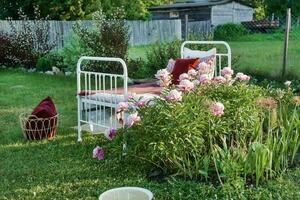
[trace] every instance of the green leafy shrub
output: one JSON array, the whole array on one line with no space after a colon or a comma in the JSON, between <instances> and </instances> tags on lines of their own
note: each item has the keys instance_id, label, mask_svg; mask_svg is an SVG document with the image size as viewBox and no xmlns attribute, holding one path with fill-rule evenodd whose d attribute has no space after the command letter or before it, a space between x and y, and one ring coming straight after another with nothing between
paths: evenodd
<instances>
[{"instance_id":1,"label":"green leafy shrub","mask_svg":"<svg viewBox=\"0 0 300 200\"><path fill-rule=\"evenodd\" d=\"M119 9L117 13L117 11L111 15L107 17L101 10L95 13L93 17L93 28L88 28L84 27L79 24L76 24L73 29L75 33L79 36L80 41L88 51L86 53L90 56L115 57L122 58L123 60L127 60L128 46L129 37L128 34L128 27L124 19L123 10ZM85 65L87 69L93 71L119 72L121 71L121 67L115 63L101 63L101 65L97 63L90 63L89 65Z\"/></svg>"},{"instance_id":2,"label":"green leafy shrub","mask_svg":"<svg viewBox=\"0 0 300 200\"><path fill-rule=\"evenodd\" d=\"M229 41L236 40L240 37L245 35L248 33L246 28L242 25L240 24L229 23L222 25L218 25L214 30L214 39L216 40L220 40Z\"/></svg>"},{"instance_id":3,"label":"green leafy shrub","mask_svg":"<svg viewBox=\"0 0 300 200\"><path fill-rule=\"evenodd\" d=\"M243 83L225 84L213 84L204 84L189 92L184 93L180 102L168 101L164 99L156 99L153 103L139 109L140 122L130 128L121 129L118 133L123 133L127 144L129 154L163 170L167 174L173 174L180 175L194 179L203 179L209 181L219 180L221 184L234 180L244 179L242 183L251 182L258 184L262 181L276 176L289 167L293 162L300 145L300 134L299 97L298 104L292 102L293 93L290 91L278 90L274 91ZM210 106L212 102L223 102L225 109L223 115L217 117L212 114ZM168 93L168 88L163 93Z\"/></svg>"},{"instance_id":4,"label":"green leafy shrub","mask_svg":"<svg viewBox=\"0 0 300 200\"><path fill-rule=\"evenodd\" d=\"M56 67L60 69L60 70L64 70L68 67L64 64L63 59L64 58L56 53L50 53L46 55L39 58L37 62L36 67L37 71L43 71L43 72L47 71L51 71L52 69L52 67Z\"/></svg>"},{"instance_id":5,"label":"green leafy shrub","mask_svg":"<svg viewBox=\"0 0 300 200\"><path fill-rule=\"evenodd\" d=\"M45 55L44 57L40 57L37 62L36 67L37 71L41 71L44 72L48 71L52 71L52 67L51 60L49 60Z\"/></svg>"},{"instance_id":6,"label":"green leafy shrub","mask_svg":"<svg viewBox=\"0 0 300 200\"><path fill-rule=\"evenodd\" d=\"M80 39L77 34L72 33L70 37L68 39L65 46L61 49L58 50L58 55L62 58L62 62L65 67L69 70L74 72L75 70L76 72L76 65L78 61L78 60L81 56L92 55L92 51L84 45Z\"/></svg>"},{"instance_id":7,"label":"green leafy shrub","mask_svg":"<svg viewBox=\"0 0 300 200\"><path fill-rule=\"evenodd\" d=\"M170 43L160 44L153 45L149 51L147 53L147 62L146 66L153 75L157 70L158 70L168 65L168 60L172 58L175 59L180 57L180 49L181 41L178 40Z\"/></svg>"},{"instance_id":8,"label":"green leafy shrub","mask_svg":"<svg viewBox=\"0 0 300 200\"><path fill-rule=\"evenodd\" d=\"M147 68L146 63L145 61L144 61L140 58L136 59L129 59L128 62L128 66L127 64L128 70L128 74L130 78L134 78L138 79L149 78L150 75L151 77L151 72L149 68Z\"/></svg>"}]
</instances>

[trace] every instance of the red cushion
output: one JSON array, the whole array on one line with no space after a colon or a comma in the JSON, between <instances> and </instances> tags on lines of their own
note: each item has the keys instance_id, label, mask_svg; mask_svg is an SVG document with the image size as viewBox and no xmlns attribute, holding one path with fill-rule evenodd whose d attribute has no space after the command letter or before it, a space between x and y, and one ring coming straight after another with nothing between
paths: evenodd
<instances>
[{"instance_id":1,"label":"red cushion","mask_svg":"<svg viewBox=\"0 0 300 200\"><path fill-rule=\"evenodd\" d=\"M196 58L187 58L185 59L176 59L176 60L173 71L172 72L173 80L172 78L172 83L176 85L179 83L179 76L183 73L187 73L190 69L194 69L199 65L200 61L200 59Z\"/></svg>"},{"instance_id":2,"label":"red cushion","mask_svg":"<svg viewBox=\"0 0 300 200\"><path fill-rule=\"evenodd\" d=\"M51 98L49 97L47 97L39 103L37 107L33 110L32 115L34 115L38 117L39 118L46 118L53 117L57 114L55 106Z\"/></svg>"}]
</instances>

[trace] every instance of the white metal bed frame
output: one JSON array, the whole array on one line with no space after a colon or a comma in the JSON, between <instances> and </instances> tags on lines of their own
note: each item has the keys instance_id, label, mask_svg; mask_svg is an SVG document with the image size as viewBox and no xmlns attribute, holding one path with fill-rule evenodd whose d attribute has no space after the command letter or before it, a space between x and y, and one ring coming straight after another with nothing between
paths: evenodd
<instances>
[{"instance_id":1,"label":"white metal bed frame","mask_svg":"<svg viewBox=\"0 0 300 200\"><path fill-rule=\"evenodd\" d=\"M123 59L118 58L104 57L92 57L84 56L79 59L77 65L77 89L78 111L78 142L82 142L82 128L81 124L84 123L88 124L91 130L95 129L92 127L96 126L107 129L112 128L117 128L116 109L118 103L114 97L116 95L118 86L118 79L122 79L124 83L122 84L124 101L127 97L128 93L128 81L127 66ZM113 74L97 72L84 71L80 68L83 60L90 61L110 62L121 63L123 70L123 74ZM105 94L111 97L109 102L105 99L98 95L95 100L91 98L91 94L87 95L80 96L79 93L82 92L82 83L81 79L83 75L84 81L83 79L84 91L87 93L91 93L88 91L97 91L101 90ZM108 108L112 118L114 115L114 119L111 119L108 123L106 120L106 114ZM92 120L91 117L91 109L95 109L95 115L96 119Z\"/></svg>"},{"instance_id":2,"label":"white metal bed frame","mask_svg":"<svg viewBox=\"0 0 300 200\"><path fill-rule=\"evenodd\" d=\"M82 142L82 124L88 124L91 130L93 130L95 126L106 129L117 128L116 106L117 107L118 103L115 97L121 95L117 94L118 84L118 79L121 79L123 92L122 93L122 99L126 100L128 95L128 75L126 63L121 58L103 57L93 57L83 56L78 60L77 67L77 90L78 112L78 142ZM216 57L218 61L216 64L215 76L219 75L222 68L222 57L227 57L227 66L231 68L231 49L228 43L221 41L184 41L181 46L181 58L184 58L184 47L190 44L201 45L205 45L209 44L214 45L222 45L226 47L227 51L226 53L217 53ZM123 72L122 74L114 74L98 72L85 71L81 69L82 61L114 62L122 64ZM101 93L109 97L108 99L92 93L93 89L95 91L101 91ZM86 93L84 96L79 95L82 91L83 88ZM92 118L91 113L92 108L95 113L94 119ZM106 114L109 114L110 119L108 123L106 120ZM92 98L93 94L95 98Z\"/></svg>"}]
</instances>

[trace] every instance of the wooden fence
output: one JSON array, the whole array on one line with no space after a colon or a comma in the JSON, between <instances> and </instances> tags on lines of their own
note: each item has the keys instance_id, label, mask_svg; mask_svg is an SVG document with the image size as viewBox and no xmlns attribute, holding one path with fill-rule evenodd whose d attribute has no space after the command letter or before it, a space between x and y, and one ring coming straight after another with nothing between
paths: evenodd
<instances>
[{"instance_id":1,"label":"wooden fence","mask_svg":"<svg viewBox=\"0 0 300 200\"><path fill-rule=\"evenodd\" d=\"M191 34L196 36L201 35L207 35L212 34L213 31L211 21L209 20L207 21L193 21L188 23L188 27L189 35L191 35Z\"/></svg>"},{"instance_id":2,"label":"wooden fence","mask_svg":"<svg viewBox=\"0 0 300 200\"><path fill-rule=\"evenodd\" d=\"M129 32L130 38L129 43L131 46L152 44L156 42L168 42L172 41L176 39L182 39L181 30L181 20L159 20L145 21L141 21L135 20L137 21L127 21L129 28ZM57 41L54 43L58 44L58 49L64 46L66 40L70 37L73 25L77 22L73 21L49 21L50 31L50 41ZM11 30L10 26L8 21L0 20L0 32L10 32ZM23 21L12 21L18 31L19 30ZM89 27L92 25L92 21L82 21L83 25ZM28 23L33 23L32 21Z\"/></svg>"}]
</instances>

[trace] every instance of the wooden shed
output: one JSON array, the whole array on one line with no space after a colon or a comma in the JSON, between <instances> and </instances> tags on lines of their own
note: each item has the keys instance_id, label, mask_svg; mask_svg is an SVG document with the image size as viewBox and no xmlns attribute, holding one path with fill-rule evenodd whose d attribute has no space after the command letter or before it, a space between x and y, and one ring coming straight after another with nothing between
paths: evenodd
<instances>
[{"instance_id":1,"label":"wooden shed","mask_svg":"<svg viewBox=\"0 0 300 200\"><path fill-rule=\"evenodd\" d=\"M151 12L151 16L153 20L172 19L181 19L183 28L183 35L185 35L184 29L185 25L186 16L188 16L188 22L202 22L203 25L211 27L227 23L239 23L247 21L252 21L253 17L254 9L248 5L243 4L232 0L178 0L171 4L152 7L148 10Z\"/></svg>"}]
</instances>

